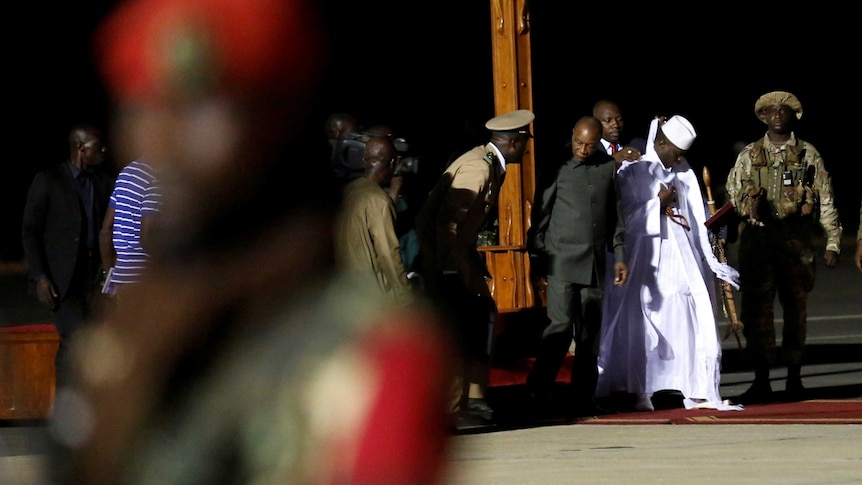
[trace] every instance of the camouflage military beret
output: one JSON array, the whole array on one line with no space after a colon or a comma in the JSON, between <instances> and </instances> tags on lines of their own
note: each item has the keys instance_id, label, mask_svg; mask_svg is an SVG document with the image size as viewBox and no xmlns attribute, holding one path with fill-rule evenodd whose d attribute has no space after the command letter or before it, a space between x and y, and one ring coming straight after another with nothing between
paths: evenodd
<instances>
[{"instance_id":1,"label":"camouflage military beret","mask_svg":"<svg viewBox=\"0 0 862 485\"><path fill-rule=\"evenodd\" d=\"M755 104L754 110L756 115L759 117L761 110L773 105L786 105L795 111L797 119L801 119L803 111L801 104L797 97L790 92L782 91L773 91L760 97Z\"/></svg>"}]
</instances>

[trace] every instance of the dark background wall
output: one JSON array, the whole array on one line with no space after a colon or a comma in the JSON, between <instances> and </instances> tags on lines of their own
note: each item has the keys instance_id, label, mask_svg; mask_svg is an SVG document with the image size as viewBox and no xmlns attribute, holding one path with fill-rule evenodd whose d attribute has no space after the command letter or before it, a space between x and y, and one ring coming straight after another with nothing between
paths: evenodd
<instances>
[{"instance_id":1,"label":"dark background wall","mask_svg":"<svg viewBox=\"0 0 862 485\"><path fill-rule=\"evenodd\" d=\"M578 2L534 0L531 7L534 73L535 149L537 163L559 155L573 124L598 99L608 97L621 104L627 123L627 136L644 136L653 114L684 114L700 133L688 157L695 168L709 166L715 183L723 181L735 158L734 142L751 142L765 133L765 126L754 117L753 104L762 93L787 89L799 96L805 112L796 133L819 148L832 175L845 232L856 231L861 193L855 163L845 153L854 151L856 119L850 117L857 105L852 62L859 54L844 51L855 43L850 13L809 6L797 12L722 11L701 3L698 11L629 10L615 14L612 22L603 10ZM467 143L483 139L482 125L493 113L489 1L440 0L435 2L317 0L328 44L325 76L308 122L321 127L328 112L352 111L364 125L387 124L409 141L412 151L421 157L420 175L433 180L451 153ZM110 108L90 57L89 37L94 27L115 1L95 1L16 5L9 16L17 26L15 37L9 39L7 104L11 112L0 204L0 260L20 260L20 219L27 187L35 171L67 157L66 136L70 125L83 118L108 125Z\"/></svg>"}]
</instances>

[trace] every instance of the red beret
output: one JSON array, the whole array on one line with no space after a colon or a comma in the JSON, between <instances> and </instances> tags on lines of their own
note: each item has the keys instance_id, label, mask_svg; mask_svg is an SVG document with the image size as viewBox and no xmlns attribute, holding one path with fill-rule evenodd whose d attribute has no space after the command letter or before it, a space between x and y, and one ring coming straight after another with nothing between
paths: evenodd
<instances>
[{"instance_id":1,"label":"red beret","mask_svg":"<svg viewBox=\"0 0 862 485\"><path fill-rule=\"evenodd\" d=\"M265 99L302 93L314 78L322 45L313 13L302 0L126 0L118 5L99 26L94 39L96 61L108 91L115 100L122 102L171 98L183 99L220 92L249 99Z\"/></svg>"}]
</instances>

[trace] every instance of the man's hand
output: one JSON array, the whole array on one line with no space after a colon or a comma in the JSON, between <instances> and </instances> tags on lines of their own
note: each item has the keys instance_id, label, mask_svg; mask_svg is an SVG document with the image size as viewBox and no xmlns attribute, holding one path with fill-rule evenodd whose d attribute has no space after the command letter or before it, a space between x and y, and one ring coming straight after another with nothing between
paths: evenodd
<instances>
[{"instance_id":1,"label":"man's hand","mask_svg":"<svg viewBox=\"0 0 862 485\"><path fill-rule=\"evenodd\" d=\"M749 214L750 219L755 220L760 219L759 213L759 209L760 201L766 194L766 190L762 188L750 188L747 193L747 197L751 199L750 209Z\"/></svg>"},{"instance_id":2,"label":"man's hand","mask_svg":"<svg viewBox=\"0 0 862 485\"><path fill-rule=\"evenodd\" d=\"M824 255L824 260L827 267L834 267L838 264L839 258L838 253L832 250L827 250Z\"/></svg>"},{"instance_id":3,"label":"man's hand","mask_svg":"<svg viewBox=\"0 0 862 485\"><path fill-rule=\"evenodd\" d=\"M662 209L663 210L668 207L674 202L676 201L676 194L674 186L668 186L662 183L658 193L657 194L660 200L660 204Z\"/></svg>"},{"instance_id":4,"label":"man's hand","mask_svg":"<svg viewBox=\"0 0 862 485\"><path fill-rule=\"evenodd\" d=\"M548 269L548 257L545 253L530 253L529 257L530 267L530 277L536 280L547 275Z\"/></svg>"},{"instance_id":5,"label":"man's hand","mask_svg":"<svg viewBox=\"0 0 862 485\"><path fill-rule=\"evenodd\" d=\"M43 277L36 281L36 290L38 299L41 304L52 311L56 308L58 295L52 283L49 278Z\"/></svg>"},{"instance_id":6,"label":"man's hand","mask_svg":"<svg viewBox=\"0 0 862 485\"><path fill-rule=\"evenodd\" d=\"M612 157L614 158L616 166L619 167L623 161L635 161L639 160L642 154L639 150L631 146L627 146L613 154Z\"/></svg>"},{"instance_id":7,"label":"man's hand","mask_svg":"<svg viewBox=\"0 0 862 485\"><path fill-rule=\"evenodd\" d=\"M614 272L615 276L614 283L615 286L619 286L623 285L626 281L628 276L628 272L627 265L622 262L618 262L614 264Z\"/></svg>"}]
</instances>

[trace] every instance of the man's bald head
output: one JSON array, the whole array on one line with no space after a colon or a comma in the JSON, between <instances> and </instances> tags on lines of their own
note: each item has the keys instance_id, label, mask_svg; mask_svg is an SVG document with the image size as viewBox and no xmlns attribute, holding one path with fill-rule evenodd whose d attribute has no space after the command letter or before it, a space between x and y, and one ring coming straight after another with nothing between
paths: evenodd
<instances>
[{"instance_id":1,"label":"man's bald head","mask_svg":"<svg viewBox=\"0 0 862 485\"><path fill-rule=\"evenodd\" d=\"M371 137L365 144L364 154L363 158L365 165L365 175L373 179L382 185L386 185L391 181L397 162L397 151L391 138L385 137Z\"/></svg>"},{"instance_id":2,"label":"man's bald head","mask_svg":"<svg viewBox=\"0 0 862 485\"><path fill-rule=\"evenodd\" d=\"M324 128L328 138L331 139L341 139L345 138L352 133L358 128L358 121L353 115L343 112L332 113L326 120Z\"/></svg>"},{"instance_id":3,"label":"man's bald head","mask_svg":"<svg viewBox=\"0 0 862 485\"><path fill-rule=\"evenodd\" d=\"M605 110L611 109L619 112L619 106L614 102L610 100L604 99L596 102L593 107L592 112L593 117L597 118L601 120L601 113Z\"/></svg>"},{"instance_id":4,"label":"man's bald head","mask_svg":"<svg viewBox=\"0 0 862 485\"><path fill-rule=\"evenodd\" d=\"M582 130L597 131L601 131L601 123L596 117L590 116L582 116L576 123L574 127L574 131Z\"/></svg>"},{"instance_id":5,"label":"man's bald head","mask_svg":"<svg viewBox=\"0 0 862 485\"><path fill-rule=\"evenodd\" d=\"M572 134L572 145L573 155L576 160L582 161L594 153L596 150L602 135L602 124L597 118L590 116L584 116L578 120L574 126Z\"/></svg>"}]
</instances>

